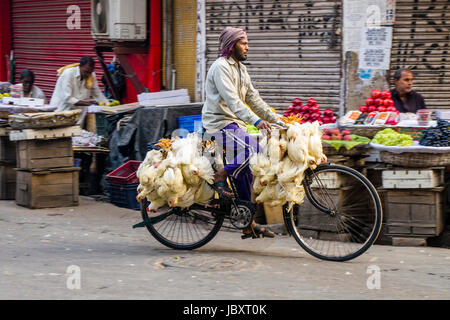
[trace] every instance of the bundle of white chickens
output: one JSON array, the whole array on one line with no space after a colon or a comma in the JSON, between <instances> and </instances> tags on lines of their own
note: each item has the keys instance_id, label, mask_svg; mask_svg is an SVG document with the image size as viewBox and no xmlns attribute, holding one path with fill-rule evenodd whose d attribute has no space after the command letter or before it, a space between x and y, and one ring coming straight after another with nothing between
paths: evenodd
<instances>
[{"instance_id":1,"label":"bundle of white chickens","mask_svg":"<svg viewBox=\"0 0 450 320\"><path fill-rule=\"evenodd\" d=\"M197 134L193 133L184 138L164 139L159 141L160 150L152 150L147 153L146 157L139 167L136 174L139 179L138 193L137 200L141 201L146 197L150 204L148 208L149 212L154 212L159 208L167 204L171 207L189 207L195 203L204 204L208 203L214 196L214 191L207 183L213 183L214 177L214 172L211 163L208 158L202 155L202 142Z\"/></svg>"},{"instance_id":2,"label":"bundle of white chickens","mask_svg":"<svg viewBox=\"0 0 450 320\"><path fill-rule=\"evenodd\" d=\"M322 132L320 131L318 122L308 123L302 124L297 123L291 124L286 124L287 130L277 130L273 131L270 139L266 140L266 144L262 146L263 152L253 155L250 160L250 167L254 176L253 187L256 202L261 203L267 203L274 206L289 204L289 211L294 204L300 204L304 202L305 191L302 184L305 170L309 168L314 169L321 163L326 161L326 157L323 153L321 140Z\"/></svg>"}]
</instances>

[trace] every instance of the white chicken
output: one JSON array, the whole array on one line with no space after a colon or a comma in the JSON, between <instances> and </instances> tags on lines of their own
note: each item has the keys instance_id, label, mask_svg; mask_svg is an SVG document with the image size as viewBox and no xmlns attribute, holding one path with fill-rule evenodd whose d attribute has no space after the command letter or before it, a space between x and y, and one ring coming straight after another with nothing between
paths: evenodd
<instances>
[{"instance_id":1,"label":"white chicken","mask_svg":"<svg viewBox=\"0 0 450 320\"><path fill-rule=\"evenodd\" d=\"M182 207L189 207L195 202L205 204L214 197L214 190L206 183L213 183L214 177L214 171L210 162L207 158L201 155L201 140L196 133L187 135L184 139L176 138L171 140L167 139L161 139L159 145L163 146L163 150L153 150L148 152L144 160L139 167L137 173L139 180L138 193L137 200L140 201L146 197L150 203L149 210L154 211L167 204L171 207L179 206ZM213 150L213 144L209 143L208 147Z\"/></svg>"},{"instance_id":2,"label":"white chicken","mask_svg":"<svg viewBox=\"0 0 450 320\"><path fill-rule=\"evenodd\" d=\"M295 204L301 204L304 200L305 192L302 184L305 170L309 168L313 169L327 157L323 153L321 141L321 134L318 123L307 123L300 125L299 123L287 124L287 131L281 131L279 134L275 132L263 147L263 152L254 155L250 160L250 167L254 176L252 187L255 194L255 198L257 202L266 202L273 206L289 203L289 210Z\"/></svg>"}]
</instances>

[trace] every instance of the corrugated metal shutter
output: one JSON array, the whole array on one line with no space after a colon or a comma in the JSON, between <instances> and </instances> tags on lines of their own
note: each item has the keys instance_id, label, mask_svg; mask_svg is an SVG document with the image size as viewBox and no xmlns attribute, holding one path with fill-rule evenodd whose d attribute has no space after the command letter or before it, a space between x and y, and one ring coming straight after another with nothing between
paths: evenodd
<instances>
[{"instance_id":1,"label":"corrugated metal shutter","mask_svg":"<svg viewBox=\"0 0 450 320\"><path fill-rule=\"evenodd\" d=\"M32 70L35 74L36 80L35 84L45 91L46 97L50 100L57 78L56 73L57 69L65 65L78 62L81 56L89 56L96 57L94 49L95 44L91 35L90 18L90 1L52 0L41 1L25 0L13 0L12 5L13 46L16 64L16 81L18 81L21 70L26 68ZM68 8L73 5L79 6L80 12L80 29L69 29L67 23L68 18L72 15ZM103 71L99 62L95 57L96 63L95 70L99 84L102 88L101 78ZM108 64L111 60L112 54L105 55Z\"/></svg>"},{"instance_id":2,"label":"corrugated metal shutter","mask_svg":"<svg viewBox=\"0 0 450 320\"><path fill-rule=\"evenodd\" d=\"M273 1L253 0L225 1L217 0L206 0L206 34L207 70L218 56L218 37L225 26L241 27L247 30L249 39L249 52L246 64L254 85L264 100L272 106L279 110L285 109L294 98L298 97L304 100L314 97L322 108L329 107L337 111L340 100L341 62L341 36L340 38L342 8L341 1L309 1L277 0Z\"/></svg>"},{"instance_id":3,"label":"corrugated metal shutter","mask_svg":"<svg viewBox=\"0 0 450 320\"><path fill-rule=\"evenodd\" d=\"M391 57L391 77L398 68L411 68L414 73L414 80L413 89L423 95L428 108L433 109L450 109L450 61L449 57L450 45L450 0L397 0Z\"/></svg>"},{"instance_id":4,"label":"corrugated metal shutter","mask_svg":"<svg viewBox=\"0 0 450 320\"><path fill-rule=\"evenodd\" d=\"M173 67L176 71L176 88L179 89L184 88L188 89L189 94L191 101L195 100L196 66L196 62L197 10L196 0L173 0L173 7Z\"/></svg>"}]
</instances>

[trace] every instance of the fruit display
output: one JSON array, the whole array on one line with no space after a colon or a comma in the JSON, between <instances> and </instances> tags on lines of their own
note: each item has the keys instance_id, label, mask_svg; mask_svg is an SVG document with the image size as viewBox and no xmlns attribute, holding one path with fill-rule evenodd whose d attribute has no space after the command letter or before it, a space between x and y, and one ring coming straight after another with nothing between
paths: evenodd
<instances>
[{"instance_id":1,"label":"fruit display","mask_svg":"<svg viewBox=\"0 0 450 320\"><path fill-rule=\"evenodd\" d=\"M388 128L378 132L374 137L372 141L373 143L378 144L389 146L413 146L413 139L410 135L404 134L399 133L390 128Z\"/></svg>"},{"instance_id":2,"label":"fruit display","mask_svg":"<svg viewBox=\"0 0 450 320\"><path fill-rule=\"evenodd\" d=\"M296 98L292 100L292 105L289 106L286 112L282 113L284 117L291 117L297 115L302 118L299 123L301 123L318 121L320 125L330 123L336 123L336 117L331 109L328 108L322 111L317 104L317 101L313 98L308 99L305 105L300 98Z\"/></svg>"},{"instance_id":3,"label":"fruit display","mask_svg":"<svg viewBox=\"0 0 450 320\"><path fill-rule=\"evenodd\" d=\"M391 94L389 90L382 90L384 91L376 90L372 90L370 97L365 100L365 105L361 105L358 110L364 113L368 113L376 111L381 112L398 112L396 108L392 99Z\"/></svg>"},{"instance_id":4,"label":"fruit display","mask_svg":"<svg viewBox=\"0 0 450 320\"><path fill-rule=\"evenodd\" d=\"M109 106L107 107L112 106L110 107L115 106L121 105L119 104L121 103L117 100L109 100L106 104L105 102L101 102L100 101L99 106Z\"/></svg>"},{"instance_id":5,"label":"fruit display","mask_svg":"<svg viewBox=\"0 0 450 320\"><path fill-rule=\"evenodd\" d=\"M324 133L322 137L322 140L341 140L352 141L353 139L349 130L342 130L342 131L337 128L333 128L335 129L326 129L323 131Z\"/></svg>"},{"instance_id":6,"label":"fruit display","mask_svg":"<svg viewBox=\"0 0 450 320\"><path fill-rule=\"evenodd\" d=\"M450 146L449 144L450 122L438 118L437 122L437 126L428 128L424 133L419 143L419 144L423 146L442 147L446 147Z\"/></svg>"}]
</instances>

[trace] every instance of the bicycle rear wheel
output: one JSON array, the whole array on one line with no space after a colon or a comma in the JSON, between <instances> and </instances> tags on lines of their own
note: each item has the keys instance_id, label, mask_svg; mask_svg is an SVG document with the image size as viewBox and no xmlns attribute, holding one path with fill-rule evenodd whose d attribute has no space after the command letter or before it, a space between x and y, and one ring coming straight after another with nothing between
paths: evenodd
<instances>
[{"instance_id":1,"label":"bicycle rear wheel","mask_svg":"<svg viewBox=\"0 0 450 320\"><path fill-rule=\"evenodd\" d=\"M193 206L183 209L178 207L172 208L167 208L166 212L171 211L171 214L166 218L158 223L146 225L147 229L156 240L168 247L181 250L192 250L200 247L210 242L220 229L224 220L224 216L219 214L213 216L212 212L200 206ZM145 198L141 205L141 213L144 220L149 218L147 210L149 203Z\"/></svg>"},{"instance_id":2,"label":"bicycle rear wheel","mask_svg":"<svg viewBox=\"0 0 450 320\"><path fill-rule=\"evenodd\" d=\"M357 257L366 251L375 241L381 229L382 213L381 203L378 194L372 184L361 174L356 170L343 166L325 164L313 170L306 171L303 183L306 195L305 201L300 207L300 211L295 222L292 212L285 212L285 222L291 233L296 240L307 252L320 259L335 261L346 261Z\"/></svg>"}]
</instances>

